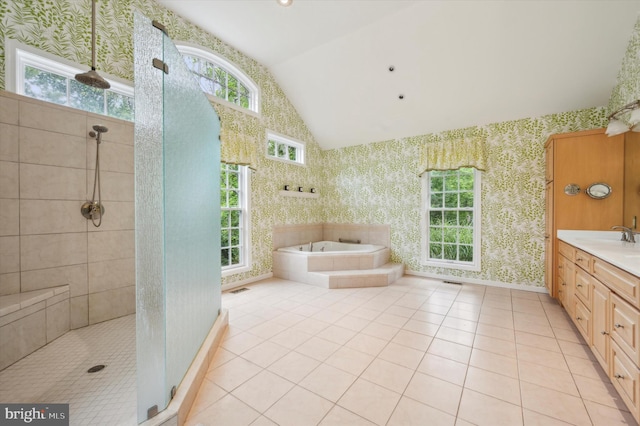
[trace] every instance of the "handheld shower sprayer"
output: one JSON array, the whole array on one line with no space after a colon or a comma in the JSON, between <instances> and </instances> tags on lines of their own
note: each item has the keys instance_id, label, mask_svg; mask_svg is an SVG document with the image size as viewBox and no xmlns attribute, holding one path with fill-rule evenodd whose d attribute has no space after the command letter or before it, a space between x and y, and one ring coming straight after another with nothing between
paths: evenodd
<instances>
[{"instance_id":1,"label":"handheld shower sprayer","mask_svg":"<svg viewBox=\"0 0 640 426\"><path fill-rule=\"evenodd\" d=\"M89 132L89 136L96 139L97 144L96 147L96 160L93 191L92 200L84 203L81 208L81 212L84 217L91 220L95 227L99 227L102 221L102 217L105 211L104 207L101 203L100 167L99 158L99 146L101 143L102 134L108 132L108 128L101 125L93 125L93 130ZM98 190L98 198L96 202L96 186Z\"/></svg>"}]
</instances>

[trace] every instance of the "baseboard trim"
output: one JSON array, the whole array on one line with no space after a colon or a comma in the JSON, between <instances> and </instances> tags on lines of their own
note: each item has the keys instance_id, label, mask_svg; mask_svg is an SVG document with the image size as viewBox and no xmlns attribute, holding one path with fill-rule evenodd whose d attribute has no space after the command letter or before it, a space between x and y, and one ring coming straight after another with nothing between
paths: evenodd
<instances>
[{"instance_id":1,"label":"baseboard trim","mask_svg":"<svg viewBox=\"0 0 640 426\"><path fill-rule=\"evenodd\" d=\"M512 284L494 281L485 280L462 277L429 273L410 270L405 270L405 274L435 279L443 281L450 281L483 285L493 287L507 288L509 289L526 291L540 293L547 293L546 287L542 287Z\"/></svg>"},{"instance_id":2,"label":"baseboard trim","mask_svg":"<svg viewBox=\"0 0 640 426\"><path fill-rule=\"evenodd\" d=\"M267 279L273 277L273 272L261 275L230 283L225 284L220 287L223 292L259 281Z\"/></svg>"}]
</instances>

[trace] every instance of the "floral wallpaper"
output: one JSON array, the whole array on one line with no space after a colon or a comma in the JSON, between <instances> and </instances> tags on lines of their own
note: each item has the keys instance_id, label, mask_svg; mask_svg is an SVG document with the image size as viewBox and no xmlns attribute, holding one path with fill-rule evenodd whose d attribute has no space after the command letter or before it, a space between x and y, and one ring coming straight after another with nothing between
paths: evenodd
<instances>
[{"instance_id":1,"label":"floral wallpaper","mask_svg":"<svg viewBox=\"0 0 640 426\"><path fill-rule=\"evenodd\" d=\"M98 0L97 51L97 67L100 71L129 80L133 80L133 60L132 29L134 8L164 24L173 40L196 44L225 57L247 73L259 86L261 94L261 116L257 117L220 104L214 105L224 123L232 123L255 137L258 142L258 166L251 179L252 190L251 209L253 270L225 278L223 284L271 273L272 225L329 222L391 225L392 260L404 263L408 270L444 274L528 286L543 286L544 172L543 144L550 134L605 126L607 109L597 108L487 125L472 129L487 134L487 171L483 174L482 219L482 268L480 272L459 271L425 267L420 264L420 212L421 188L418 161L421 145L442 139L459 137L470 130L465 129L380 142L322 152L309 130L270 73L265 67L236 49L150 0ZM10 38L86 66L90 63L90 0L13 0L0 3L0 39ZM609 103L609 111L640 97L640 22L638 20ZM266 129L306 142L307 166L299 166L268 159L263 155ZM284 184L319 188L320 199L282 197L277 193ZM4 45L0 45L0 89L5 87L4 70L5 62Z\"/></svg>"},{"instance_id":2,"label":"floral wallpaper","mask_svg":"<svg viewBox=\"0 0 640 426\"><path fill-rule=\"evenodd\" d=\"M282 197L277 193L284 184L321 188L318 177L322 166L322 153L309 130L270 73L265 67L236 49L164 8L152 0L97 0L97 68L100 72L133 81L133 10L137 9L147 16L164 24L174 42L189 42L210 50L228 59L250 76L259 87L261 96L260 118L217 103L213 104L224 124L241 129L258 141L258 166L251 179L252 193L251 208L253 269L248 272L223 278L223 284L270 273L272 269L272 225L313 223L324 222L321 199ZM91 4L89 0L13 0L9 2L0 1L0 40L10 38L88 67L91 62ZM268 159L264 155L267 129L306 143L306 166L294 165ZM5 88L5 59L4 44L0 42L0 90Z\"/></svg>"},{"instance_id":3,"label":"floral wallpaper","mask_svg":"<svg viewBox=\"0 0 640 426\"><path fill-rule=\"evenodd\" d=\"M617 84L613 90L609 102L608 109L609 113L614 111L627 104L640 98L640 17L636 23L620 68L617 80Z\"/></svg>"},{"instance_id":4,"label":"floral wallpaper","mask_svg":"<svg viewBox=\"0 0 640 426\"><path fill-rule=\"evenodd\" d=\"M418 176L420 146L443 139L458 139L473 129L465 129L325 151L323 175L325 182L325 212L331 222L379 223L391 225L392 261L404 263L406 270L464 277L502 283L532 286L544 286L544 144L549 135L600 127L605 123L604 107L585 110L481 126L476 131L487 134L487 169L482 178L482 268L480 272L474 272L422 266L420 262L421 254L420 216L421 182Z\"/></svg>"}]
</instances>

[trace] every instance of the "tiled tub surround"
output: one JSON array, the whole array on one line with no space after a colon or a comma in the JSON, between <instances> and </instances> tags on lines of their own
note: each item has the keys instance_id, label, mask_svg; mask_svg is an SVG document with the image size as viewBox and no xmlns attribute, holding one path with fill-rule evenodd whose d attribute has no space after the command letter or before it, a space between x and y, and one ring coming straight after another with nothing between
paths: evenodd
<instances>
[{"instance_id":1,"label":"tiled tub surround","mask_svg":"<svg viewBox=\"0 0 640 426\"><path fill-rule=\"evenodd\" d=\"M69 328L73 329L133 313L135 309L133 123L117 120L0 91L0 297L68 285ZM101 227L96 228L80 214L80 205L90 197L93 190L96 141L88 135L94 124L103 124L110 130L104 134L100 150L102 197L105 213Z\"/></svg>"},{"instance_id":2,"label":"tiled tub surround","mask_svg":"<svg viewBox=\"0 0 640 426\"><path fill-rule=\"evenodd\" d=\"M402 264L389 263L390 253L388 246L380 243L389 242L389 227L385 225L357 225L326 224L322 225L296 225L289 227L274 228L274 247L284 241L297 241L290 246L278 247L273 251L273 276L326 288L384 287L394 282L403 275L404 269ZM338 253L324 252L308 252L294 249L299 246L305 248L311 241L320 246L323 241L310 239L305 242L304 238L315 238L321 229L324 241L352 240L361 242L363 247L367 247L369 252L342 252Z\"/></svg>"},{"instance_id":3,"label":"tiled tub surround","mask_svg":"<svg viewBox=\"0 0 640 426\"><path fill-rule=\"evenodd\" d=\"M0 297L0 349L0 371L54 340L69 331L69 285L1 296Z\"/></svg>"}]
</instances>

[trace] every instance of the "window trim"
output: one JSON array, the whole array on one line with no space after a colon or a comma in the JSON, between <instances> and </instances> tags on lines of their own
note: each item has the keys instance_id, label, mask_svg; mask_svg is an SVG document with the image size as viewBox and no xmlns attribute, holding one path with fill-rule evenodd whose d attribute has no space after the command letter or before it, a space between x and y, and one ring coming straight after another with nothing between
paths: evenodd
<instances>
[{"instance_id":1,"label":"window trim","mask_svg":"<svg viewBox=\"0 0 640 426\"><path fill-rule=\"evenodd\" d=\"M251 186L251 170L246 166L238 166L241 171L239 174L240 181L240 193L243 204L241 218L243 232L241 236L242 240L242 244L244 249L241 255L244 260L241 264L221 267L221 276L225 277L252 270L251 227L251 198L250 194Z\"/></svg>"},{"instance_id":2,"label":"window trim","mask_svg":"<svg viewBox=\"0 0 640 426\"><path fill-rule=\"evenodd\" d=\"M24 74L22 71L25 65L32 66L45 71L57 74L69 79L74 79L76 74L86 72L88 67L73 62L12 39L7 39L6 44L6 67L5 84L8 91L24 96L29 96L24 94ZM134 88L131 82L100 72L100 73L111 85L110 91L134 98ZM117 119L119 118L106 115L105 116Z\"/></svg>"},{"instance_id":3,"label":"window trim","mask_svg":"<svg viewBox=\"0 0 640 426\"><path fill-rule=\"evenodd\" d=\"M175 44L180 53L201 58L223 69L228 73L232 75L241 83L251 91L251 96L249 108L243 108L236 104L209 93L203 92L210 100L243 112L252 114L260 117L261 93L258 85L238 66L216 53L197 45L186 42L176 41Z\"/></svg>"},{"instance_id":4,"label":"window trim","mask_svg":"<svg viewBox=\"0 0 640 426\"><path fill-rule=\"evenodd\" d=\"M430 172L426 172L421 176L422 190L421 227L421 264L427 266L451 269L471 271L477 272L481 271L481 211L482 213L481 200L482 172L474 168L474 204L473 211L474 219L473 242L473 262L466 262L438 260L429 259L429 242L430 240L428 215L430 211Z\"/></svg>"},{"instance_id":5,"label":"window trim","mask_svg":"<svg viewBox=\"0 0 640 426\"><path fill-rule=\"evenodd\" d=\"M266 138L264 146L265 157L271 160L280 161L288 164L292 164L300 166L306 166L306 143L278 133L268 130L266 132ZM268 152L269 144L269 140L273 140L284 145L295 147L298 151L297 157L302 157L299 162L271 155Z\"/></svg>"}]
</instances>

